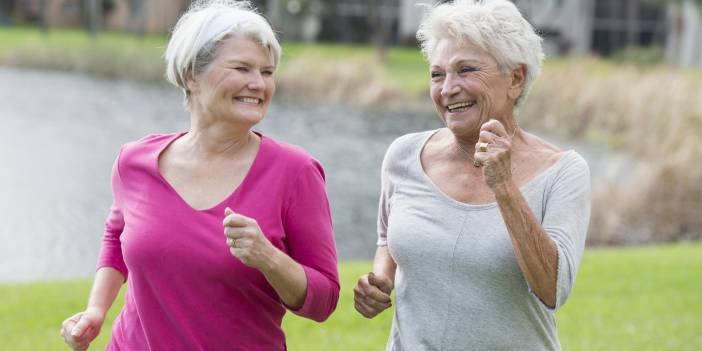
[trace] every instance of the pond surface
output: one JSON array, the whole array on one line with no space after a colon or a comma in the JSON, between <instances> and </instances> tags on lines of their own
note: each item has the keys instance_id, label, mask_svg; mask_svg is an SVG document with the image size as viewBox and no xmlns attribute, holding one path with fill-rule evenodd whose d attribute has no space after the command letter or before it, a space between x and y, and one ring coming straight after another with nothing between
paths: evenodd
<instances>
[{"instance_id":1,"label":"pond surface","mask_svg":"<svg viewBox=\"0 0 702 351\"><path fill-rule=\"evenodd\" d=\"M111 199L109 178L112 165L121 145L150 133L166 133L187 130L189 117L182 106L182 94L174 88L123 81L113 81L63 73L0 68L0 215L0 282L12 282L92 276ZM282 102L278 99L270 108L268 116L256 129L272 137L304 147L324 164L340 259L370 259L375 251L375 228L379 187L379 169L386 147L398 136L410 132L436 128L441 125L430 110L412 115L320 104L313 106L292 101ZM598 148L576 147L590 162L594 172L602 162Z\"/></svg>"}]
</instances>

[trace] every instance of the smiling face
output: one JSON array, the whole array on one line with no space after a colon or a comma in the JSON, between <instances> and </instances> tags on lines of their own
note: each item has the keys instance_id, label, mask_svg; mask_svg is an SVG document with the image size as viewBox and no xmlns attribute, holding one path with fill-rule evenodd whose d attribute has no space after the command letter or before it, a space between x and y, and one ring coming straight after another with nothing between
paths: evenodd
<instances>
[{"instance_id":1,"label":"smiling face","mask_svg":"<svg viewBox=\"0 0 702 351\"><path fill-rule=\"evenodd\" d=\"M514 75L501 73L495 60L486 52L476 45L470 42L460 43L452 39L441 39L435 47L430 61L431 83L430 95L439 116L453 133L458 136L477 136L481 125L491 118L502 120L512 117L517 90L521 93L521 85L514 86Z\"/></svg>"},{"instance_id":2,"label":"smiling face","mask_svg":"<svg viewBox=\"0 0 702 351\"><path fill-rule=\"evenodd\" d=\"M192 96L192 103L193 111L202 111L207 118L223 119L229 121L253 126L262 120L266 113L272 97L275 91L275 84L273 78L274 67L272 59L267 50L260 43L241 35L234 35L224 41L217 50L217 55L215 59L204 72L188 83Z\"/></svg>"}]
</instances>

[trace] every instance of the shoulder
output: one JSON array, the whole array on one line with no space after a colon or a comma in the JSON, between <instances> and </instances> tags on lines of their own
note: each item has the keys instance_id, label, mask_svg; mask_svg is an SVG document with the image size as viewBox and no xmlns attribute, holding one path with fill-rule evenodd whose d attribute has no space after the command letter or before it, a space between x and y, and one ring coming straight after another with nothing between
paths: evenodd
<instances>
[{"instance_id":1,"label":"shoulder","mask_svg":"<svg viewBox=\"0 0 702 351\"><path fill-rule=\"evenodd\" d=\"M134 141L128 142L122 145L120 152L119 159L120 167L133 164L136 162L147 162L147 160L154 157L158 157L158 155L165 147L169 143L183 133L173 133L171 134L151 134Z\"/></svg>"},{"instance_id":2,"label":"shoulder","mask_svg":"<svg viewBox=\"0 0 702 351\"><path fill-rule=\"evenodd\" d=\"M574 150L569 150L567 151L563 151L555 165L553 174L554 186L558 186L560 188L590 188L590 172L589 167L585 159L578 153Z\"/></svg>"},{"instance_id":3,"label":"shoulder","mask_svg":"<svg viewBox=\"0 0 702 351\"><path fill-rule=\"evenodd\" d=\"M135 154L151 151L161 148L181 134L182 133L173 133L171 134L152 134L145 136L140 139L133 141L128 142L123 145L121 151L123 155L128 154Z\"/></svg>"},{"instance_id":4,"label":"shoulder","mask_svg":"<svg viewBox=\"0 0 702 351\"><path fill-rule=\"evenodd\" d=\"M300 146L281 141L267 136L262 136L262 147L266 147L268 151L267 154L269 158L267 162L280 168L285 172L292 172L288 174L294 174L305 170L312 169L323 172L323 169L320 162L306 150Z\"/></svg>"},{"instance_id":5,"label":"shoulder","mask_svg":"<svg viewBox=\"0 0 702 351\"><path fill-rule=\"evenodd\" d=\"M415 154L418 150L430 136L436 132L435 130L426 131L406 134L395 139L388 148L385 157L386 162L388 161L405 159Z\"/></svg>"},{"instance_id":6,"label":"shoulder","mask_svg":"<svg viewBox=\"0 0 702 351\"><path fill-rule=\"evenodd\" d=\"M563 151L559 159L560 167L559 167L561 172L566 172L587 175L589 178L589 167L586 160L577 152L574 150Z\"/></svg>"}]
</instances>

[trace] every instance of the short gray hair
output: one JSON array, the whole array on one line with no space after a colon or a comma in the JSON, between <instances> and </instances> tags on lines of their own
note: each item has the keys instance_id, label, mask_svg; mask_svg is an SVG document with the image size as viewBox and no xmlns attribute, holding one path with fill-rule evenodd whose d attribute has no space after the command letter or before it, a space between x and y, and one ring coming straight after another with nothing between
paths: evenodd
<instances>
[{"instance_id":1,"label":"short gray hair","mask_svg":"<svg viewBox=\"0 0 702 351\"><path fill-rule=\"evenodd\" d=\"M225 39L234 34L243 34L258 42L267 49L276 68L281 56L281 47L269 23L251 5L249 1L226 0L200 0L193 3L189 8L180 18L174 28L165 53L166 67L166 78L172 84L183 89L187 103L190 97L186 83L188 79L192 79L203 72L208 65L215 59L217 50Z\"/></svg>"},{"instance_id":2,"label":"short gray hair","mask_svg":"<svg viewBox=\"0 0 702 351\"><path fill-rule=\"evenodd\" d=\"M497 63L499 69L504 73L508 73L523 63L526 67L526 74L523 91L516 101L516 106L520 107L527 95L532 84L541 72L544 55L541 43L543 38L536 34L532 26L527 22L513 3L506 0L456 0L452 3L446 3L430 8L423 19L417 34L425 58L430 61L437 42L442 39L452 39L460 41L468 41L480 47L493 57Z\"/></svg>"}]
</instances>

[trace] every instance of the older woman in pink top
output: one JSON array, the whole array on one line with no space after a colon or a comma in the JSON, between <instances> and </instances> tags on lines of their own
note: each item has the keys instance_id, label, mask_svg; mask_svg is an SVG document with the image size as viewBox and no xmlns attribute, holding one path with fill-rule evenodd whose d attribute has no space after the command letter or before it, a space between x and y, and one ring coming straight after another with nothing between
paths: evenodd
<instances>
[{"instance_id":1,"label":"older woman in pink top","mask_svg":"<svg viewBox=\"0 0 702 351\"><path fill-rule=\"evenodd\" d=\"M183 89L192 124L188 132L166 135L151 135L123 146L113 168L112 183L114 201L107 221L95 280L86 310L65 319L60 333L74 350L85 350L99 333L106 314L124 282L128 282L124 307L112 327L112 338L107 350L282 350L286 348L281 322L286 309L304 317L323 322L335 309L339 291L336 252L322 166L304 150L251 130L265 115L275 89L273 77L282 50L267 22L245 2L210 1L197 3L178 21L166 51L168 81Z\"/></svg>"}]
</instances>

